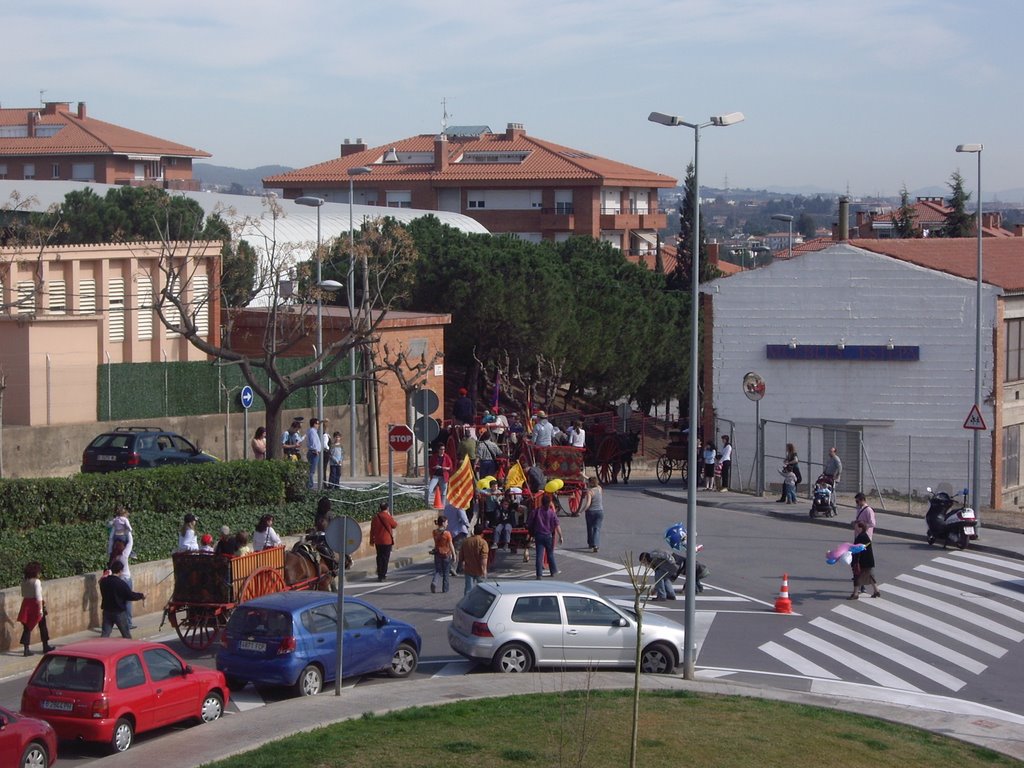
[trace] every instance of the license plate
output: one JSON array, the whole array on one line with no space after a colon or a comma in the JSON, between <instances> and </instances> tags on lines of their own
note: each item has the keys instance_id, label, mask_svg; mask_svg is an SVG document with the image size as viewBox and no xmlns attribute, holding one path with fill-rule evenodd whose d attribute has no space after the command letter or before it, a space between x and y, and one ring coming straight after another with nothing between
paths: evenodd
<instances>
[{"instance_id":1,"label":"license plate","mask_svg":"<svg viewBox=\"0 0 1024 768\"><path fill-rule=\"evenodd\" d=\"M43 700L41 704L42 709L53 711L68 712L72 711L73 707L73 703L71 702L48 700Z\"/></svg>"},{"instance_id":2,"label":"license plate","mask_svg":"<svg viewBox=\"0 0 1024 768\"><path fill-rule=\"evenodd\" d=\"M964 529L964 533L969 536L974 536L975 534L975 527L973 526L965 526Z\"/></svg>"},{"instance_id":3,"label":"license plate","mask_svg":"<svg viewBox=\"0 0 1024 768\"><path fill-rule=\"evenodd\" d=\"M259 652L265 652L267 647L266 643L242 640L238 642L238 646L239 650Z\"/></svg>"},{"instance_id":4,"label":"license plate","mask_svg":"<svg viewBox=\"0 0 1024 768\"><path fill-rule=\"evenodd\" d=\"M116 461L118 456L114 455L98 455L97 457L98 461Z\"/></svg>"}]
</instances>

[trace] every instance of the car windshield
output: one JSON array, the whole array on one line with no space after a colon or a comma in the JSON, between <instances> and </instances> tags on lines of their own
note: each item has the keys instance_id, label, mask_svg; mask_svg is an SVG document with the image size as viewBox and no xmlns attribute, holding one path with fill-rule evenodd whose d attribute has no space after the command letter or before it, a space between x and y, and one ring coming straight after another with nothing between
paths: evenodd
<instances>
[{"instance_id":1,"label":"car windshield","mask_svg":"<svg viewBox=\"0 0 1024 768\"><path fill-rule=\"evenodd\" d=\"M233 612L227 626L227 631L232 634L249 636L270 637L280 637L292 634L292 614L282 611L263 608L241 606Z\"/></svg>"},{"instance_id":2,"label":"car windshield","mask_svg":"<svg viewBox=\"0 0 1024 768\"><path fill-rule=\"evenodd\" d=\"M485 615L496 598L495 594L478 586L472 590L469 594L462 598L457 607L473 618L480 619Z\"/></svg>"},{"instance_id":3,"label":"car windshield","mask_svg":"<svg viewBox=\"0 0 1024 768\"><path fill-rule=\"evenodd\" d=\"M46 656L31 678L30 684L38 686L71 691L98 692L103 690L104 668L102 661L94 659L56 654Z\"/></svg>"}]
</instances>

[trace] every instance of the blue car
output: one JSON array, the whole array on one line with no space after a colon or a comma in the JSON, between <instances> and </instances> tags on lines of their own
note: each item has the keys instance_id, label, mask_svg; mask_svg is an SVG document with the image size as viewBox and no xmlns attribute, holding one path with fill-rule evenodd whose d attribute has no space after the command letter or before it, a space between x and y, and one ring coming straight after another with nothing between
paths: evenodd
<instances>
[{"instance_id":1,"label":"blue car","mask_svg":"<svg viewBox=\"0 0 1024 768\"><path fill-rule=\"evenodd\" d=\"M226 677L229 688L236 691L251 682L259 686L291 687L298 696L318 695L326 681L334 680L336 675L337 594L312 591L297 591L270 594L241 604L232 612L224 633L223 647L217 654L216 666ZM422 638L412 625L389 617L362 600L346 596L344 605L343 676L348 677L384 671L396 678L407 677L417 668Z\"/></svg>"}]
</instances>

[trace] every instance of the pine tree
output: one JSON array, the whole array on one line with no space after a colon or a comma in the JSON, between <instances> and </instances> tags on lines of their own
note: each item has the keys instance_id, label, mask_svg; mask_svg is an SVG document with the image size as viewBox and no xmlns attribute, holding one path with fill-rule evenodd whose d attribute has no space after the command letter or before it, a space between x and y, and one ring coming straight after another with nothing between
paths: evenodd
<instances>
[{"instance_id":1,"label":"pine tree","mask_svg":"<svg viewBox=\"0 0 1024 768\"><path fill-rule=\"evenodd\" d=\"M948 185L952 193L948 202L951 211L945 215L945 222L939 231L939 237L958 238L974 236L974 217L966 212L965 207L971 196L964 191L964 179L958 172L954 172Z\"/></svg>"},{"instance_id":2,"label":"pine tree","mask_svg":"<svg viewBox=\"0 0 1024 768\"><path fill-rule=\"evenodd\" d=\"M680 214L680 226L677 250L678 256L677 265L669 276L669 288L688 291L690 287L693 243L693 226L695 215L695 206L698 199L694 166L691 162L687 167L684 183L684 198ZM711 267L707 261L706 231L703 218L700 219L699 246L700 280L704 281L718 276L718 270Z\"/></svg>"},{"instance_id":3,"label":"pine tree","mask_svg":"<svg viewBox=\"0 0 1024 768\"><path fill-rule=\"evenodd\" d=\"M893 226L893 237L900 239L916 238L922 236L915 223L916 213L914 207L910 202L908 191L905 184L901 191L901 201L900 208L892 215L891 219Z\"/></svg>"}]
</instances>

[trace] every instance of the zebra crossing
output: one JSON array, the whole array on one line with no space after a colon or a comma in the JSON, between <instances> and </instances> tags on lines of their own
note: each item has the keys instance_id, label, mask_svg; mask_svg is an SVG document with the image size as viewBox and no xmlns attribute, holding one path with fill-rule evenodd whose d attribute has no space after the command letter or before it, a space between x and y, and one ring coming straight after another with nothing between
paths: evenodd
<instances>
[{"instance_id":1,"label":"zebra crossing","mask_svg":"<svg viewBox=\"0 0 1024 768\"><path fill-rule=\"evenodd\" d=\"M789 630L780 640L764 642L758 649L799 675L817 679L862 682L910 692L957 692L1024 640L1024 563L1008 558L969 551L946 552L881 585L882 598L840 602L824 616L810 620L805 626Z\"/></svg>"}]
</instances>

